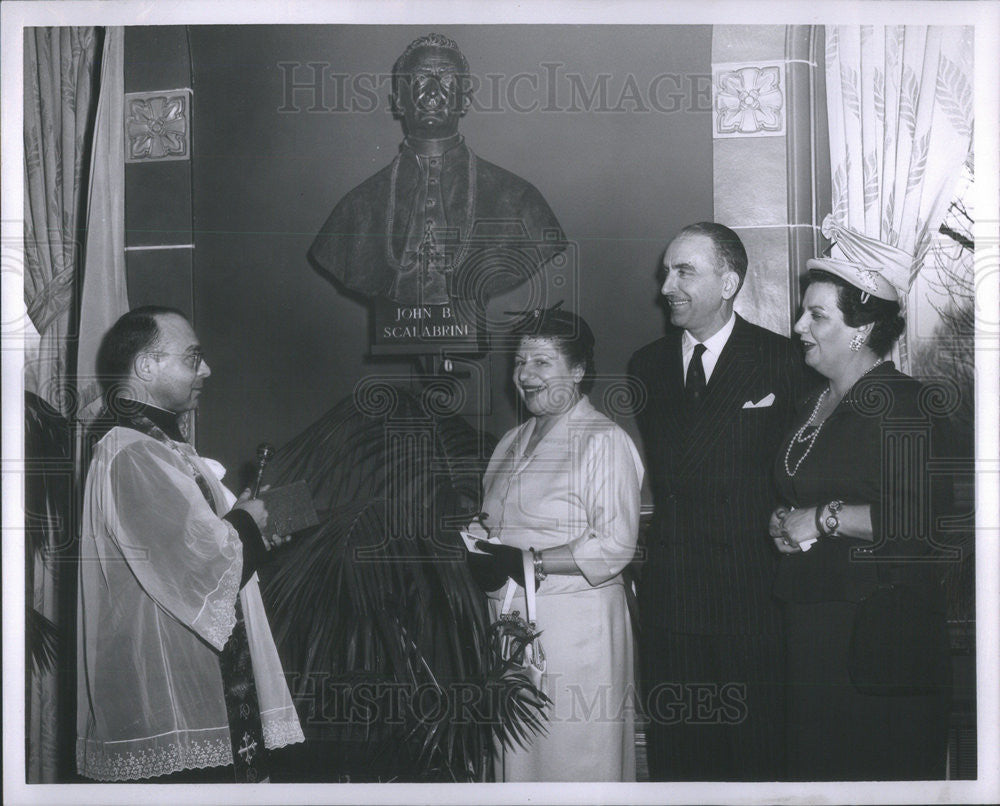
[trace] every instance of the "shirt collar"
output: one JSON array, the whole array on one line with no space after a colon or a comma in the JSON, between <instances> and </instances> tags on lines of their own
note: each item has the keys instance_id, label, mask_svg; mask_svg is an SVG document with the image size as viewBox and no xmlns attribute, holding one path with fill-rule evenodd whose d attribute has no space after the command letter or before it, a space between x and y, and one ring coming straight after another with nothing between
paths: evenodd
<instances>
[{"instance_id":1,"label":"shirt collar","mask_svg":"<svg viewBox=\"0 0 1000 806\"><path fill-rule=\"evenodd\" d=\"M116 414L116 418L119 424L131 428L131 422L138 415L144 416L163 431L171 440L185 442L177 421L178 415L174 413L151 404L137 401L126 398L119 398L122 411Z\"/></svg>"},{"instance_id":2,"label":"shirt collar","mask_svg":"<svg viewBox=\"0 0 1000 806\"><path fill-rule=\"evenodd\" d=\"M581 393L580 399L564 413L560 415L548 432L543 438L541 442L555 442L555 438L562 438L568 433L571 422L589 419L596 410L591 403L587 394ZM526 440L534 430L533 418L522 426L521 440Z\"/></svg>"},{"instance_id":3,"label":"shirt collar","mask_svg":"<svg viewBox=\"0 0 1000 806\"><path fill-rule=\"evenodd\" d=\"M707 351L718 357L728 341L735 327L736 315L734 311L724 326L718 331L703 342ZM698 343L689 332L685 330L682 337L682 350L685 355L694 351L694 346Z\"/></svg>"},{"instance_id":4,"label":"shirt collar","mask_svg":"<svg viewBox=\"0 0 1000 806\"><path fill-rule=\"evenodd\" d=\"M463 136L457 133L447 138L436 140L421 140L406 138L401 147L406 148L412 151L417 155L421 157L428 157L441 156L463 142Z\"/></svg>"}]
</instances>

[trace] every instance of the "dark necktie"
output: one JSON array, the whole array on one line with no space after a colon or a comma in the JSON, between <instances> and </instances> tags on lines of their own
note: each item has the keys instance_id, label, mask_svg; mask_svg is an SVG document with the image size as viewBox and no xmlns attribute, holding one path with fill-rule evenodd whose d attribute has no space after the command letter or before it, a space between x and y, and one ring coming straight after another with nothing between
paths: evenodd
<instances>
[{"instance_id":1,"label":"dark necktie","mask_svg":"<svg viewBox=\"0 0 1000 806\"><path fill-rule=\"evenodd\" d=\"M706 349L704 344L699 343L694 346L694 351L687 370L685 385L685 393L688 404L694 406L699 405L704 395L706 380L702 360L702 356Z\"/></svg>"}]
</instances>

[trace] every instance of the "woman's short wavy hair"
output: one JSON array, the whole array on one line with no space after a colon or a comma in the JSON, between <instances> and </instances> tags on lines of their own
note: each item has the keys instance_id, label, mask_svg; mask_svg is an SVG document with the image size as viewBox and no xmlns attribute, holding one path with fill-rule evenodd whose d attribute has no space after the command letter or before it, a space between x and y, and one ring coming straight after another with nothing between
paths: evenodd
<instances>
[{"instance_id":1,"label":"woman's short wavy hair","mask_svg":"<svg viewBox=\"0 0 1000 806\"><path fill-rule=\"evenodd\" d=\"M594 353L595 341L592 330L583 318L571 312L557 307L530 312L513 328L512 333L520 343L527 339L537 339L551 341L571 367L583 367L584 375L580 385L582 391L587 392L592 385L595 375Z\"/></svg>"},{"instance_id":2,"label":"woman's short wavy hair","mask_svg":"<svg viewBox=\"0 0 1000 806\"><path fill-rule=\"evenodd\" d=\"M867 341L869 348L878 355L882 356L889 352L905 328L905 319L901 316L898 302L883 299L870 295L836 275L820 269L810 269L808 276L808 283L822 282L832 284L837 290L837 304L846 324L851 327L860 327L867 324L873 325Z\"/></svg>"}]
</instances>

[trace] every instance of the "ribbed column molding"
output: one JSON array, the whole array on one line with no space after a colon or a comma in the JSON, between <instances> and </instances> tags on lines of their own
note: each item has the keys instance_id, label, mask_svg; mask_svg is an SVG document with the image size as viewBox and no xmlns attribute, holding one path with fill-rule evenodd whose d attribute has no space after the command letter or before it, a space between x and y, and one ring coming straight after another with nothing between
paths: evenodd
<instances>
[{"instance_id":1,"label":"ribbed column molding","mask_svg":"<svg viewBox=\"0 0 1000 806\"><path fill-rule=\"evenodd\" d=\"M811 26L748 26L720 25L713 27L713 134L715 219L739 232L750 258L747 280L737 299L736 310L747 319L782 334L789 335L799 301L800 275L806 259L817 253L822 204L829 205L829 163L825 121L825 100L822 94L822 29Z\"/></svg>"}]
</instances>

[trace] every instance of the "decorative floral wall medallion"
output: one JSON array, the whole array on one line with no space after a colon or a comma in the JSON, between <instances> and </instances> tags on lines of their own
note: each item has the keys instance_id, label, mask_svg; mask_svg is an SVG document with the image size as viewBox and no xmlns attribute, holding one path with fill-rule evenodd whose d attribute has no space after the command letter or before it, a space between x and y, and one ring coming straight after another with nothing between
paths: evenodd
<instances>
[{"instance_id":1,"label":"decorative floral wall medallion","mask_svg":"<svg viewBox=\"0 0 1000 806\"><path fill-rule=\"evenodd\" d=\"M175 90L159 91L125 94L125 125L126 163L178 160L190 159L190 108L191 94L189 88Z\"/></svg>"},{"instance_id":2,"label":"decorative floral wall medallion","mask_svg":"<svg viewBox=\"0 0 1000 806\"><path fill-rule=\"evenodd\" d=\"M750 136L779 136L785 134L784 93L784 64L780 62L765 62L752 65L742 64L716 64L713 69L713 134L715 138Z\"/></svg>"}]
</instances>

